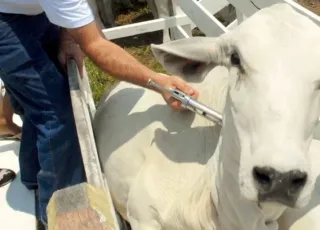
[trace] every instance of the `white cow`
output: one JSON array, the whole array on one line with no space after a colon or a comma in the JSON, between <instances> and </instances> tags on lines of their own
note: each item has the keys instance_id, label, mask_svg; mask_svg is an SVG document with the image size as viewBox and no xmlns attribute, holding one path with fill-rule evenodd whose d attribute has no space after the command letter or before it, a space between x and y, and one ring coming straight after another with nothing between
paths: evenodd
<instances>
[{"instance_id":1,"label":"white cow","mask_svg":"<svg viewBox=\"0 0 320 230\"><path fill-rule=\"evenodd\" d=\"M115 86L100 102L94 120L94 129L99 153L104 173L107 179L116 209L131 225L133 230L284 230L314 230L320 230L320 181L317 177L320 169L320 143L312 138L320 112L320 28L309 19L299 14L286 4L278 4L268 8L262 9L232 31L216 38L200 37L179 40L152 47L155 56L164 67L172 73L183 77L201 92L199 100L224 113L223 126L219 126L189 112L174 113L164 102L161 96L152 91L123 82Z\"/></svg>"}]
</instances>

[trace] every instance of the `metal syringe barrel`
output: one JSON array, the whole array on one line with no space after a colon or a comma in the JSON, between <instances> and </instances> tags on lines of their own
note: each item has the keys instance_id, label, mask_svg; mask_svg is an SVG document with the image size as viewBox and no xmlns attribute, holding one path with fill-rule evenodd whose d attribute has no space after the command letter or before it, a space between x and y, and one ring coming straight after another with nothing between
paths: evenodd
<instances>
[{"instance_id":1,"label":"metal syringe barrel","mask_svg":"<svg viewBox=\"0 0 320 230\"><path fill-rule=\"evenodd\" d=\"M162 91L166 91L167 92L173 97L182 102L182 107L183 107L204 117L209 120L219 124L222 125L222 115L218 112L201 103L194 99L190 96L176 89L170 89L172 88L167 89L157 84L150 79L149 78L148 84Z\"/></svg>"},{"instance_id":2,"label":"metal syringe barrel","mask_svg":"<svg viewBox=\"0 0 320 230\"><path fill-rule=\"evenodd\" d=\"M207 119L219 124L222 125L222 115L218 112L209 107L194 99L190 96L185 94L178 90L171 90L172 94L172 96L181 101L183 107L188 109L206 118Z\"/></svg>"}]
</instances>

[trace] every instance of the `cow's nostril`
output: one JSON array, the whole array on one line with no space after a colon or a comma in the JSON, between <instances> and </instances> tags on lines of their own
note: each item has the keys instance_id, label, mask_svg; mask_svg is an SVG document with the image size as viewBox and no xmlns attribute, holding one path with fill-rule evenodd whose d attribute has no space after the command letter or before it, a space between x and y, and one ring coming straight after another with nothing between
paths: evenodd
<instances>
[{"instance_id":1,"label":"cow's nostril","mask_svg":"<svg viewBox=\"0 0 320 230\"><path fill-rule=\"evenodd\" d=\"M273 182L275 173L275 170L269 167L254 167L253 172L253 177L254 179L263 190L268 190L271 186Z\"/></svg>"},{"instance_id":2,"label":"cow's nostril","mask_svg":"<svg viewBox=\"0 0 320 230\"><path fill-rule=\"evenodd\" d=\"M307 181L307 173L299 171L300 170L294 170L290 172L291 181L291 185L293 189L299 190L304 187Z\"/></svg>"},{"instance_id":3,"label":"cow's nostril","mask_svg":"<svg viewBox=\"0 0 320 230\"><path fill-rule=\"evenodd\" d=\"M254 167L252 172L258 191L258 197L259 201L271 201L280 202L286 205L293 207L301 191L304 187L307 182L308 174L299 170L293 170L285 172L280 172L270 167Z\"/></svg>"}]
</instances>

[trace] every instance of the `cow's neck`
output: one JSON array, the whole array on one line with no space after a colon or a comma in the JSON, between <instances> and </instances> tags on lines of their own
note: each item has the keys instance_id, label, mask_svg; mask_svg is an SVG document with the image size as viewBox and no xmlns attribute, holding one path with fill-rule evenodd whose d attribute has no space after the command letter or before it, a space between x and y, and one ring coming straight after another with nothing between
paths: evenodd
<instances>
[{"instance_id":1,"label":"cow's neck","mask_svg":"<svg viewBox=\"0 0 320 230\"><path fill-rule=\"evenodd\" d=\"M214 208L210 194L211 192L212 177L208 174L208 170L205 169L203 173L197 179L192 182L187 186L189 189L184 192L174 204L170 210L167 217L171 220L164 222L174 224L173 226L164 226L166 230L172 229L187 230L200 230L204 229L209 230L217 230L216 225L217 220L216 216L216 212Z\"/></svg>"},{"instance_id":2,"label":"cow's neck","mask_svg":"<svg viewBox=\"0 0 320 230\"><path fill-rule=\"evenodd\" d=\"M224 113L224 123L221 132L219 143L216 152L209 162L208 161L207 169L213 177L214 182L211 187L211 197L218 216L218 222L219 226L218 230L275 230L275 227L268 227L265 225L266 219L269 214L268 208L264 208L260 209L257 204L243 199L240 193L239 178L240 156L241 148L236 128L232 118L229 100L228 96Z\"/></svg>"},{"instance_id":3,"label":"cow's neck","mask_svg":"<svg viewBox=\"0 0 320 230\"><path fill-rule=\"evenodd\" d=\"M231 116L228 99L227 99L224 111L224 122L221 131L218 146L214 155L207 164L207 169L215 180L211 187L211 195L214 206L219 217L218 221L220 228L217 230L236 230L240 229L236 222L238 221L237 212L237 207L233 204L234 198L239 198L240 196L238 176L239 168L240 151L241 151L237 135L236 129Z\"/></svg>"}]
</instances>

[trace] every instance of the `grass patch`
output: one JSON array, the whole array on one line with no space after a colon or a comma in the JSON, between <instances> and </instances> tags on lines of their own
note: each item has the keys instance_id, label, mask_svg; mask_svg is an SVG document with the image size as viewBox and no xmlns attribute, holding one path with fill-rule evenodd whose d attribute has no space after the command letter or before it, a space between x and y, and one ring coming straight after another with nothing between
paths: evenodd
<instances>
[{"instance_id":1,"label":"grass patch","mask_svg":"<svg viewBox=\"0 0 320 230\"><path fill-rule=\"evenodd\" d=\"M152 14L150 9L145 5L139 8L135 8L127 12L123 12L119 14L116 18L116 25L125 25L137 22L138 21L142 21L145 19L150 20L148 19L152 19Z\"/></svg>"},{"instance_id":2,"label":"grass patch","mask_svg":"<svg viewBox=\"0 0 320 230\"><path fill-rule=\"evenodd\" d=\"M136 59L156 72L165 73L167 73L164 69L158 62L153 55L151 49L151 47L146 45L142 45L137 47L132 47L124 48L127 52L134 56Z\"/></svg>"},{"instance_id":3,"label":"grass patch","mask_svg":"<svg viewBox=\"0 0 320 230\"><path fill-rule=\"evenodd\" d=\"M94 101L96 105L100 100L100 98L106 89L107 89L114 84L117 80L113 77L105 73L98 68L97 67L92 61L87 58L85 58L85 64L89 79Z\"/></svg>"},{"instance_id":4,"label":"grass patch","mask_svg":"<svg viewBox=\"0 0 320 230\"><path fill-rule=\"evenodd\" d=\"M96 67L97 66L86 57L85 63L88 74L94 100L96 104L99 102L100 98L106 89L107 90L111 86L118 81L117 79L112 76L105 73ZM157 72L163 73L167 73L154 57L151 50L150 46L144 45L136 47L124 47L125 50L132 55L139 61L143 64L147 66L151 69Z\"/></svg>"}]
</instances>

